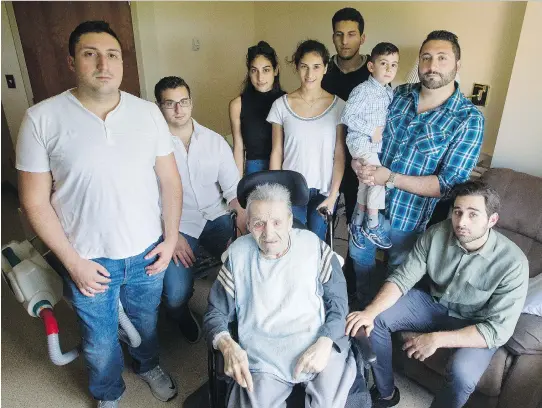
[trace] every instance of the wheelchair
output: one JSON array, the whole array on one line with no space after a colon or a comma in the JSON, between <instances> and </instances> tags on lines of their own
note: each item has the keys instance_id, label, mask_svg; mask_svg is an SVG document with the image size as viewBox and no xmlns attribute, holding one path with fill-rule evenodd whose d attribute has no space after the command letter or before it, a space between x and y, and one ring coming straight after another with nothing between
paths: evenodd
<instances>
[{"instance_id":1,"label":"wheelchair","mask_svg":"<svg viewBox=\"0 0 542 408\"><path fill-rule=\"evenodd\" d=\"M186 399L183 405L184 408L224 408L227 404L229 393L234 381L224 373L224 361L221 352L213 349L212 345L208 345L208 381ZM280 171L265 171L254 173L243 178L238 184L237 197L242 208L246 208L248 196L256 186L266 183L277 183L286 187L290 192L292 205L307 205L309 197L309 191L306 181L302 175L292 171L282 170ZM359 330L355 337L351 339L351 345L357 368L357 375L348 397L345 407L366 408L371 407L371 398L368 391L367 382L371 365L376 362L376 356L372 350L368 339L363 330ZM302 385L297 383L286 402L288 408L295 408L304 407L305 401L305 393ZM328 243L333 251L333 216L326 208L320 212L328 225L328 232L327 237ZM230 332L233 338L237 341L236 326L234 321L230 326ZM294 228L306 229L305 225L294 219Z\"/></svg>"}]
</instances>

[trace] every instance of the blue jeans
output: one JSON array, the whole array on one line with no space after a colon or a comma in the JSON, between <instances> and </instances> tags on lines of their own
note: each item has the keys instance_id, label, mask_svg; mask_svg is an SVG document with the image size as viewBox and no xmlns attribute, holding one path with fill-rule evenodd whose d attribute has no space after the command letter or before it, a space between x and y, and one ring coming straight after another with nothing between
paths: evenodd
<instances>
[{"instance_id":1,"label":"blue jeans","mask_svg":"<svg viewBox=\"0 0 542 408\"><path fill-rule=\"evenodd\" d=\"M384 397L392 395L394 388L394 383L392 367L392 349L391 332L403 331L430 332L448 330L457 330L476 323L472 321L448 316L448 309L433 299L431 295L418 289L412 289L399 299L395 305L378 315L374 322L374 328L370 336L372 347L377 357L377 362L373 366L375 382L380 393ZM434 398L431 408L461 408L467 401L489 364L496 349L478 348L460 348L455 350L449 360L446 368L444 385Z\"/></svg>"},{"instance_id":2,"label":"blue jeans","mask_svg":"<svg viewBox=\"0 0 542 408\"><path fill-rule=\"evenodd\" d=\"M177 266L172 259L165 272L164 285L163 289L164 301L169 314L174 319L178 320L182 314L183 308L186 305L193 294L194 278L192 268L187 268L181 263ZM183 233L182 234L187 241L192 251L195 251L199 243L213 256L219 258L226 249L233 233L233 221L228 213L219 217L212 221L208 221L198 239Z\"/></svg>"},{"instance_id":3,"label":"blue jeans","mask_svg":"<svg viewBox=\"0 0 542 408\"><path fill-rule=\"evenodd\" d=\"M376 252L376 246L366 238L365 243L365 249L360 249L354 245L351 238L349 240L349 254L353 261L353 265L356 278L356 290L358 299L362 308L369 304L376 294L389 274L404 261L421 233L416 231L410 231L406 232L391 228L389 221L381 214L379 214L379 222L389 234L393 246L387 250L388 256L388 268L384 271L378 269L375 260Z\"/></svg>"},{"instance_id":4,"label":"blue jeans","mask_svg":"<svg viewBox=\"0 0 542 408\"><path fill-rule=\"evenodd\" d=\"M248 175L257 172L267 170L269 170L269 165L270 161L268 160L246 160L245 165L245 175Z\"/></svg>"},{"instance_id":5,"label":"blue jeans","mask_svg":"<svg viewBox=\"0 0 542 408\"><path fill-rule=\"evenodd\" d=\"M309 190L309 203L305 206L292 206L293 217L302 223L306 225L308 229L316 234L320 239L325 240L327 225L324 218L317 210L317 208L327 197L319 193L319 189L311 188Z\"/></svg>"},{"instance_id":6,"label":"blue jeans","mask_svg":"<svg viewBox=\"0 0 542 408\"><path fill-rule=\"evenodd\" d=\"M118 302L120 298L126 313L141 336L142 342L138 348L128 347L133 360L133 368L136 373L144 373L159 365L157 329L158 309L160 303L164 273L148 276L144 268L157 260L156 256L146 261L143 257L161 242L161 238L140 254L124 259L116 260L105 258L97 258L92 260L105 267L110 274L111 281L106 292L90 297L83 296L69 276L63 274L65 283L64 288L65 296L71 303L78 316L83 340L83 352L89 372L89 389L92 396L98 400L112 401L120 398L126 388L122 378L123 364L123 356L118 336Z\"/></svg>"}]
</instances>

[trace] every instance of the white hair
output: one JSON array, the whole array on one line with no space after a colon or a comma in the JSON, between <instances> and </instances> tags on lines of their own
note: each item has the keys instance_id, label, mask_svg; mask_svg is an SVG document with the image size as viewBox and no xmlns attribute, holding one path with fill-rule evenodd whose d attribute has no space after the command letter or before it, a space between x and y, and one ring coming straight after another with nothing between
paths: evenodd
<instances>
[{"instance_id":1,"label":"white hair","mask_svg":"<svg viewBox=\"0 0 542 408\"><path fill-rule=\"evenodd\" d=\"M292 214L292 206L291 202L290 193L288 189L281 184L273 183L266 183L256 186L255 188L249 195L247 199L247 206L246 204L247 214L251 213L250 212L250 207L253 201L263 201L284 202L286 205L289 213Z\"/></svg>"}]
</instances>

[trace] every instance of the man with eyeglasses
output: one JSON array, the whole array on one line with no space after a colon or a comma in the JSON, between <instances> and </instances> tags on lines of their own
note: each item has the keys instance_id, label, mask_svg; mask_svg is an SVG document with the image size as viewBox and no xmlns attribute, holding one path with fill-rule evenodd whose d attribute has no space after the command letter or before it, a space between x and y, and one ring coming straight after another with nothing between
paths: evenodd
<instances>
[{"instance_id":1,"label":"man with eyeglasses","mask_svg":"<svg viewBox=\"0 0 542 408\"><path fill-rule=\"evenodd\" d=\"M172 76L161 79L155 86L155 98L168 125L173 141L176 163L183 182L183 209L177 242L172 259L166 271L164 281L164 300L169 314L179 325L181 332L189 343L196 343L201 337L201 327L189 307L188 302L193 293L194 278L192 268L196 259L194 252L199 243L214 256L219 257L226 249L232 237L233 225L226 202L231 210L237 211L237 226L243 234L246 229L246 216L237 199L237 185L239 181L239 173L234 160L232 150L223 137L198 123L192 117L192 100L189 86L182 78Z\"/></svg>"}]
</instances>

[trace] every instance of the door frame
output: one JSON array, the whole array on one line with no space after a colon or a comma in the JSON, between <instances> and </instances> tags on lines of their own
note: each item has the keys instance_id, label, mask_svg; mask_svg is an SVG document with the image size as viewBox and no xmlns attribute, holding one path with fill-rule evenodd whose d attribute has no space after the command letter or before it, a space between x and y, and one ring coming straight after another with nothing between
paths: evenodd
<instances>
[{"instance_id":1,"label":"door frame","mask_svg":"<svg viewBox=\"0 0 542 408\"><path fill-rule=\"evenodd\" d=\"M33 92L32 93L30 78L28 73L26 61L24 55L21 39L20 38L18 26L16 21L15 14L13 6L12 1L5 1L6 10L13 39L21 73L22 74L23 84L27 97L29 103L29 107L34 105Z\"/></svg>"}]
</instances>

